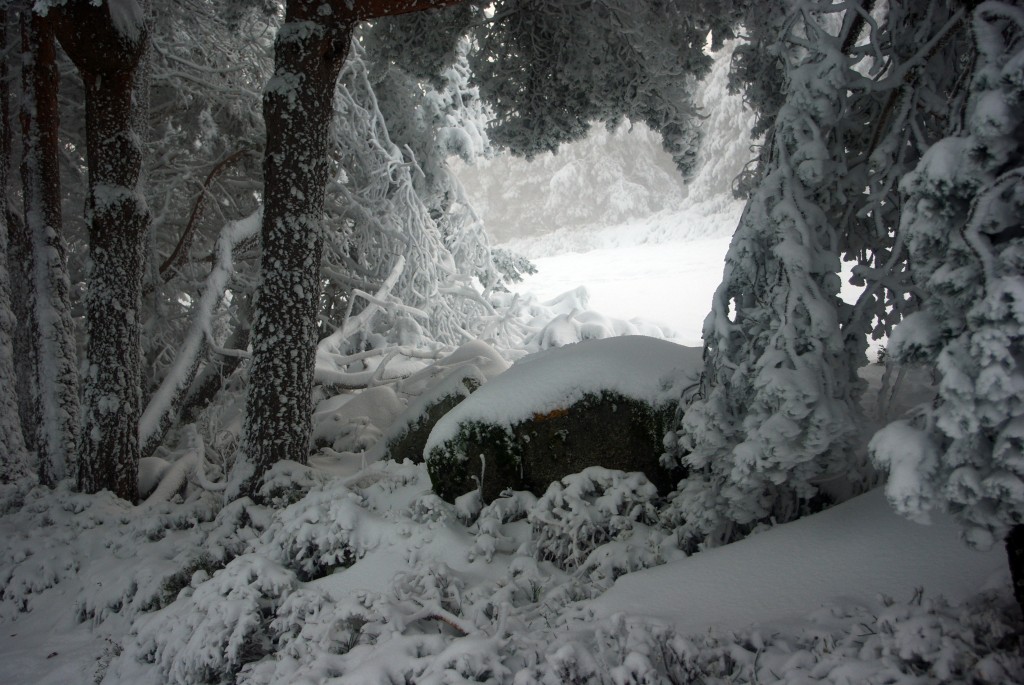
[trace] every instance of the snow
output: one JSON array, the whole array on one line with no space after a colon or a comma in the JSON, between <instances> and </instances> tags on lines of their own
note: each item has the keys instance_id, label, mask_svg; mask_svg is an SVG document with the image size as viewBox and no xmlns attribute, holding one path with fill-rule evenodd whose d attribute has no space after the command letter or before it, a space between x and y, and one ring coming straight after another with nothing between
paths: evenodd
<instances>
[{"instance_id":1,"label":"snow","mask_svg":"<svg viewBox=\"0 0 1024 685\"><path fill-rule=\"evenodd\" d=\"M985 589L1006 586L1010 582L1002 549L981 553L968 549L960 539L958 527L949 517L937 517L932 525L918 525L894 513L880 488L824 512L673 563L623 576L608 592L588 604L599 618L617 613L665 619L683 633L698 633L709 629L730 630L797 619L817 608L849 598L868 600L880 594L896 598L910 598L919 587L930 595L940 595L958 603Z\"/></svg>"}]
</instances>

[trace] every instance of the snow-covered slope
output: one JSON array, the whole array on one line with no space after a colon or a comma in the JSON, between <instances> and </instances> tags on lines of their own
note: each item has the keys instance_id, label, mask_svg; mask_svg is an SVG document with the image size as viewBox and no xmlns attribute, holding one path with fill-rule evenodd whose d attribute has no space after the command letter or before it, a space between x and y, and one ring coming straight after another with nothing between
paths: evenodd
<instances>
[{"instance_id":1,"label":"snow-covered slope","mask_svg":"<svg viewBox=\"0 0 1024 685\"><path fill-rule=\"evenodd\" d=\"M919 587L929 596L939 595L958 603L984 589L1009 586L1005 553L999 548L982 553L970 550L960 541L957 525L945 517L928 526L917 525L893 513L880 488L814 516L763 532L733 544L658 567L623 576L607 593L590 603L598 615L606 616L617 612L664 619L686 634L714 629L740 629L801 617L819 607L847 600L870 602L880 595L909 600Z\"/></svg>"}]
</instances>

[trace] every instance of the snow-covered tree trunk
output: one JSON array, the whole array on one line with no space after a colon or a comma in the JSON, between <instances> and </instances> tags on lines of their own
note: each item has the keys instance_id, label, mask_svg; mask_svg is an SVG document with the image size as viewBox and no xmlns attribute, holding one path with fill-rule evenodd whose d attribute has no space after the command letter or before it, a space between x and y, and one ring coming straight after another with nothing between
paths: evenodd
<instances>
[{"instance_id":1,"label":"snow-covered tree trunk","mask_svg":"<svg viewBox=\"0 0 1024 685\"><path fill-rule=\"evenodd\" d=\"M76 2L53 10L58 19L57 28L61 43L81 73L86 91L87 148L89 165L89 234L91 269L87 299L87 367L84 382L84 432L78 486L87 493L107 489L124 499L136 501L139 457L138 428L140 413L140 308L144 247L150 216L138 187L141 165L139 138L133 128L133 90L138 61L147 39L141 9L131 0L109 7Z\"/></svg>"},{"instance_id":2,"label":"snow-covered tree trunk","mask_svg":"<svg viewBox=\"0 0 1024 685\"><path fill-rule=\"evenodd\" d=\"M70 282L67 269L67 250L62 234L61 197L58 157L58 115L57 86L59 79L51 20L26 9L22 10L23 87L21 113L23 144L22 173L24 205L24 227L29 239L30 268L29 279L32 285L31 316L35 398L36 444L40 482L52 485L62 478L74 476L80 423L77 362L73 322L70 307Z\"/></svg>"},{"instance_id":3,"label":"snow-covered tree trunk","mask_svg":"<svg viewBox=\"0 0 1024 685\"><path fill-rule=\"evenodd\" d=\"M349 49L353 23L318 13L320 3L294 0L287 4L286 17L275 42L275 71L265 90L263 106L267 135L264 163L265 185L264 212L261 234L261 280L256 297L252 336L253 354L243 444L232 474L232 486L237 493L253 494L264 472L277 461L289 459L305 464L308 452L311 411L311 394L317 337L316 316L320 294L319 270L323 245L322 215L328 168L328 130L336 80Z\"/></svg>"},{"instance_id":4,"label":"snow-covered tree trunk","mask_svg":"<svg viewBox=\"0 0 1024 685\"><path fill-rule=\"evenodd\" d=\"M231 477L229 495L254 495L265 471L279 460L307 461L311 421L311 396L317 339L316 317L320 300L320 265L323 247L323 210L328 171L328 127L332 118L335 84L349 50L353 27L357 21L452 4L443 0L403 0L354 2L307 0L290 0L275 42L275 71L264 91L263 109L266 128L264 214L261 235L261 281L255 298L252 337L253 354L242 444Z\"/></svg>"},{"instance_id":5,"label":"snow-covered tree trunk","mask_svg":"<svg viewBox=\"0 0 1024 685\"><path fill-rule=\"evenodd\" d=\"M7 10L0 10L0 53L5 61L0 69L0 482L11 482L27 475L31 468L23 434L19 412L13 341L17 324L12 308L10 274L8 266L9 245L8 236L8 203L7 199L11 152L11 130L7 49L8 18L13 15Z\"/></svg>"}]
</instances>

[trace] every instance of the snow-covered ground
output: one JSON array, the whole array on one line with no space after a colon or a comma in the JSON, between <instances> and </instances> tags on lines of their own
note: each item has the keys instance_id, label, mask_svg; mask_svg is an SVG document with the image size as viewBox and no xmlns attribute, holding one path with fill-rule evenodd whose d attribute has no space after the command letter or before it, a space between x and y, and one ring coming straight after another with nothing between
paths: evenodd
<instances>
[{"instance_id":1,"label":"snow-covered ground","mask_svg":"<svg viewBox=\"0 0 1024 685\"><path fill-rule=\"evenodd\" d=\"M281 468L275 480L286 492L276 509L240 501L223 508L215 493L198 493L182 503L132 507L111 497L36 490L20 510L0 517L0 683L252 683L382 684L401 683L660 683L664 682L837 683L1024 683L1024 661L1019 652L1022 620L1010 592L1004 551L973 552L961 543L955 523L941 518L928 528L899 518L877 490L814 516L761 532L732 545L686 557L675 547L672 529L645 502L643 478L597 469L555 485L541 498L522 492L477 511L447 504L432 493L424 466L380 461L361 470L355 461L349 468ZM591 293L588 304L575 292L540 312L547 316L596 316L588 308L618 319L646 318L670 325L678 342L698 344L702 317L721 269L733 208L687 223L685 210L634 222L631 232L608 229L549 237L532 245L542 270L519 288L539 300L582 285ZM897 412L929 391L918 384L890 405Z\"/></svg>"},{"instance_id":2,"label":"snow-covered ground","mask_svg":"<svg viewBox=\"0 0 1024 685\"><path fill-rule=\"evenodd\" d=\"M713 293L721 278L724 258L741 205L721 214L705 217L684 211L665 213L644 220L591 233L578 231L551 234L529 242L512 242L508 246L532 257L539 271L517 286L518 292L531 292L543 301L580 286L586 287L589 308L609 316L625 320L642 319L668 328L672 339L684 345L700 345L702 321L709 310Z\"/></svg>"}]
</instances>

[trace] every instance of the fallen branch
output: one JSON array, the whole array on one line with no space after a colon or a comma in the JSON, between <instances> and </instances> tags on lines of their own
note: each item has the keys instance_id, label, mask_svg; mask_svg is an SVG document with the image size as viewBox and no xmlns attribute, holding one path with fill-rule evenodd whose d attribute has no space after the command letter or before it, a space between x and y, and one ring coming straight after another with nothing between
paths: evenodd
<instances>
[{"instance_id":1,"label":"fallen branch","mask_svg":"<svg viewBox=\"0 0 1024 685\"><path fill-rule=\"evenodd\" d=\"M262 209L243 219L228 223L217 242L217 261L207 278L201 295L195 308L191 327L174 361L160 385L151 397L139 421L138 432L142 456L150 456L160 443L181 409L212 335L212 320L214 312L222 299L233 270L233 258L232 251L237 245L258 233L261 223Z\"/></svg>"}]
</instances>

